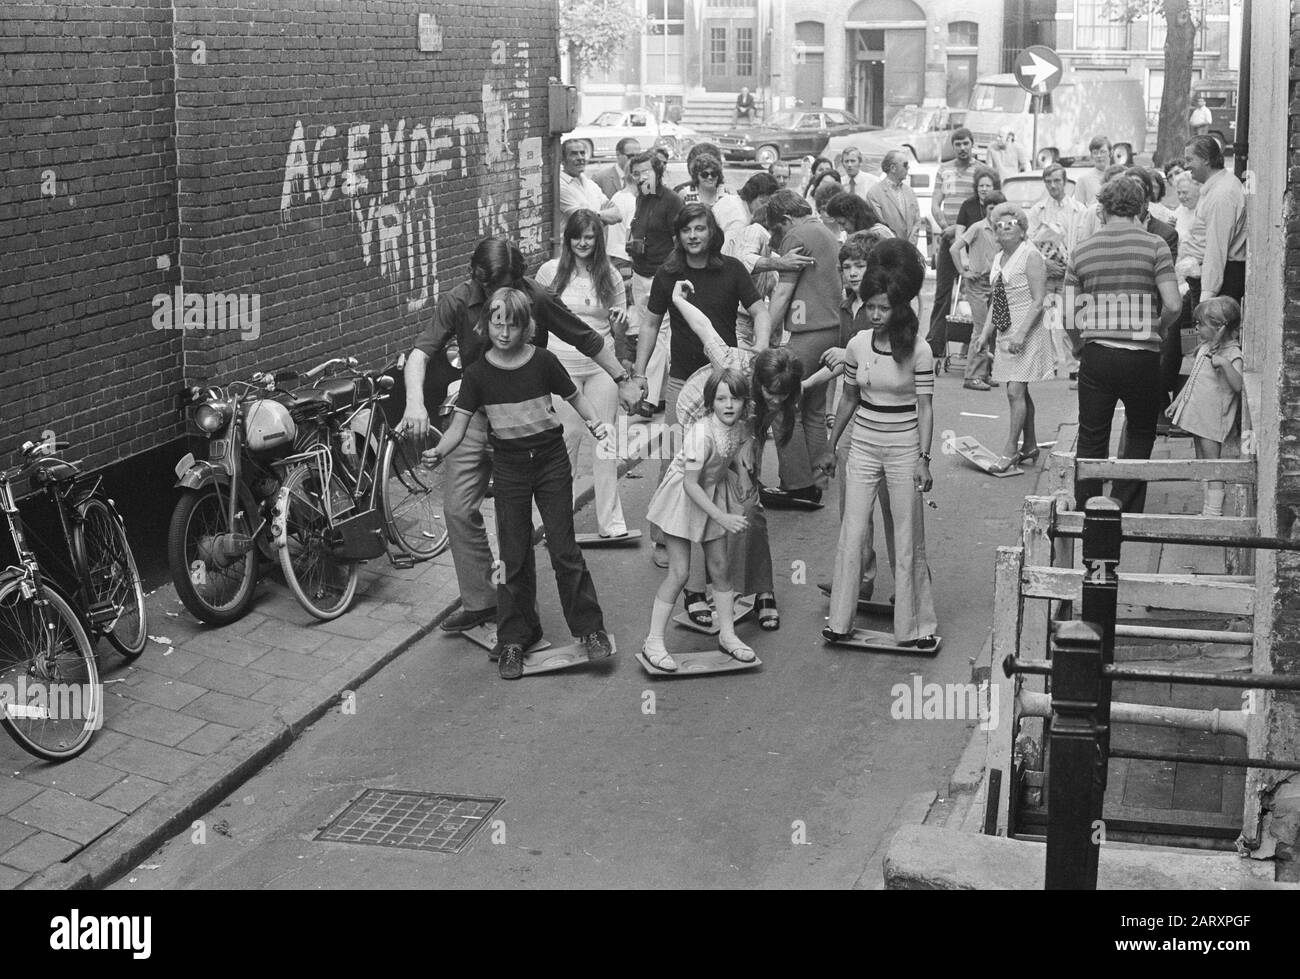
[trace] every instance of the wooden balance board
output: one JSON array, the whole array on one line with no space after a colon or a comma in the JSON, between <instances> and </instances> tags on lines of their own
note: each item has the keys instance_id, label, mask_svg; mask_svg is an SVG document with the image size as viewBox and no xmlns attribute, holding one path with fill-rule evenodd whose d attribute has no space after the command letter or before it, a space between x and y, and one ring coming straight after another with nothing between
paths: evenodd
<instances>
[{"instance_id":1,"label":"wooden balance board","mask_svg":"<svg viewBox=\"0 0 1300 979\"><path fill-rule=\"evenodd\" d=\"M825 503L790 497L773 497L765 493L760 493L760 500L765 508L776 510L798 510L811 511L823 509Z\"/></svg>"},{"instance_id":2,"label":"wooden balance board","mask_svg":"<svg viewBox=\"0 0 1300 979\"><path fill-rule=\"evenodd\" d=\"M857 601L857 611L870 615L892 618L895 606L891 603L886 603L863 599L859 597ZM819 589L823 595L829 598L831 589L819 584Z\"/></svg>"},{"instance_id":3,"label":"wooden balance board","mask_svg":"<svg viewBox=\"0 0 1300 979\"><path fill-rule=\"evenodd\" d=\"M1018 466L1014 465L1005 472L991 472L992 467L998 464L999 457L986 448L973 437L969 436L962 436L953 440L950 444L955 452L968 462L985 473L1000 478L1020 475L1024 473L1023 469Z\"/></svg>"},{"instance_id":4,"label":"wooden balance board","mask_svg":"<svg viewBox=\"0 0 1300 979\"><path fill-rule=\"evenodd\" d=\"M682 627L707 635L718 635L720 630L716 622L712 625L707 627L699 625L691 620L688 614L684 611L677 614L673 617L673 622ZM738 623L754 612L755 596L748 595L736 599L734 605L734 622ZM716 609L712 601L709 601L710 608L716 616ZM718 653L724 657L726 654Z\"/></svg>"},{"instance_id":5,"label":"wooden balance board","mask_svg":"<svg viewBox=\"0 0 1300 979\"><path fill-rule=\"evenodd\" d=\"M633 545L637 544L642 536L642 530L630 530L623 534L616 536L603 537L598 533L575 533L576 542L582 547L611 547Z\"/></svg>"},{"instance_id":6,"label":"wooden balance board","mask_svg":"<svg viewBox=\"0 0 1300 979\"><path fill-rule=\"evenodd\" d=\"M556 671L590 662L585 647L577 642L554 648L550 643L543 639L529 648L523 659L523 676ZM490 651L496 645L497 633L495 624L484 624L462 632L462 636ZM617 644L611 635L612 655L617 652Z\"/></svg>"},{"instance_id":7,"label":"wooden balance board","mask_svg":"<svg viewBox=\"0 0 1300 979\"><path fill-rule=\"evenodd\" d=\"M741 671L755 668L761 665L761 660L756 656L755 660L747 663L742 662L719 650L705 650L707 651L675 653L671 654L678 667L676 671L664 671L653 666L643 652L638 652L635 657L648 674L658 677L672 678L695 677L711 674Z\"/></svg>"},{"instance_id":8,"label":"wooden balance board","mask_svg":"<svg viewBox=\"0 0 1300 979\"><path fill-rule=\"evenodd\" d=\"M912 646L901 646L896 643L891 633L858 628L854 628L851 639L834 642L823 639L827 644L846 648L862 649L867 651L925 656L935 656L942 647L942 638L936 636L936 645L931 649L922 649Z\"/></svg>"}]
</instances>

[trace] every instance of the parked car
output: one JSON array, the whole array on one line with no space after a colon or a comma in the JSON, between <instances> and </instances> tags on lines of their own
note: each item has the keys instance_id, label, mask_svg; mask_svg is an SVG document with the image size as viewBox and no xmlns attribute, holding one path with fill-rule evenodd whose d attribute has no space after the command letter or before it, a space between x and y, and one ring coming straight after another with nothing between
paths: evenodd
<instances>
[{"instance_id":1,"label":"parked car","mask_svg":"<svg viewBox=\"0 0 1300 979\"><path fill-rule=\"evenodd\" d=\"M644 108L602 112L593 120L564 135L561 140L584 139L592 146L591 158L595 160L612 159L616 156L616 144L625 137L635 137L645 150L658 145L664 146L673 158L683 155L702 137L696 131L675 123L658 121L651 109Z\"/></svg>"},{"instance_id":2,"label":"parked car","mask_svg":"<svg viewBox=\"0 0 1300 979\"><path fill-rule=\"evenodd\" d=\"M1008 202L1016 204L1026 210L1046 196L1046 190L1040 171L1031 171L1010 176L1002 179L1002 191ZM1084 172L1085 167L1072 172L1067 170L1067 179L1065 193L1066 197L1072 197L1075 191L1075 174Z\"/></svg>"},{"instance_id":3,"label":"parked car","mask_svg":"<svg viewBox=\"0 0 1300 979\"><path fill-rule=\"evenodd\" d=\"M951 132L963 125L965 110L939 106L904 106L894 117L887 128L873 130L866 136L832 138L821 153L831 159L839 166L839 158L848 146L854 146L863 153L864 167L878 173L881 161L888 151L903 149L910 151L913 159L920 162L940 162L952 159L955 155L951 143Z\"/></svg>"},{"instance_id":4,"label":"parked car","mask_svg":"<svg viewBox=\"0 0 1300 979\"><path fill-rule=\"evenodd\" d=\"M794 109L778 112L762 122L701 137L717 144L728 161L755 161L761 166L768 166L779 159L823 155L824 148L831 139L872 131L878 127L863 123L851 114L843 110L815 107L804 109Z\"/></svg>"}]
</instances>

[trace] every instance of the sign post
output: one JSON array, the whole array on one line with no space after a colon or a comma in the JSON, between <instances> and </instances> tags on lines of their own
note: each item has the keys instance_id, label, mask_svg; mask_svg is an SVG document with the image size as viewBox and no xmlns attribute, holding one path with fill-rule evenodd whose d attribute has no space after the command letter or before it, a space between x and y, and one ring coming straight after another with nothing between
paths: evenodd
<instances>
[{"instance_id":1,"label":"sign post","mask_svg":"<svg viewBox=\"0 0 1300 979\"><path fill-rule=\"evenodd\" d=\"M1046 46L1037 45L1025 49L1016 59L1014 73L1019 85L1033 96L1033 130L1031 155L1037 156L1038 119L1043 107L1043 96L1053 90L1060 82L1063 72L1063 64L1058 54Z\"/></svg>"}]
</instances>

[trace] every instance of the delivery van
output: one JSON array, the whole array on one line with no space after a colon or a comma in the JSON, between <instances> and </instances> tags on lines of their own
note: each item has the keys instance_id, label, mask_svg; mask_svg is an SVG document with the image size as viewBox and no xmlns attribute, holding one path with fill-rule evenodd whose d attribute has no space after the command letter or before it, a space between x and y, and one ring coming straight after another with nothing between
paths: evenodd
<instances>
[{"instance_id":1,"label":"delivery van","mask_svg":"<svg viewBox=\"0 0 1300 979\"><path fill-rule=\"evenodd\" d=\"M1196 108L1197 99L1204 98L1212 116L1209 133L1217 140L1221 148L1229 152L1233 149L1236 139L1238 84L1236 72L1226 76L1194 82L1191 91L1189 110Z\"/></svg>"},{"instance_id":2,"label":"delivery van","mask_svg":"<svg viewBox=\"0 0 1300 979\"><path fill-rule=\"evenodd\" d=\"M1020 86L1014 74L1000 74L980 77L974 84L964 125L973 132L977 157L984 159L989 144L998 132L1008 128L1015 133L1017 145L1032 148L1031 158L1037 168L1055 160L1067 165L1076 160L1088 161L1088 144L1096 134L1109 137L1116 162L1129 162L1146 148L1146 113L1141 81L1119 72L1066 72L1057 87L1042 97L1035 142L1033 104L1035 99Z\"/></svg>"}]
</instances>

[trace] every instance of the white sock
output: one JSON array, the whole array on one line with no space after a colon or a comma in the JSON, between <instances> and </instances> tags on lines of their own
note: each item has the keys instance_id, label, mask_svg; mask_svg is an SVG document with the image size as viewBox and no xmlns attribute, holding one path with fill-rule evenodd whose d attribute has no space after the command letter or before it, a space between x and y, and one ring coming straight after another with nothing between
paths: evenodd
<instances>
[{"instance_id":1,"label":"white sock","mask_svg":"<svg viewBox=\"0 0 1300 979\"><path fill-rule=\"evenodd\" d=\"M647 641L656 641L662 646L665 629L674 608L673 604L663 602L656 597L653 602L651 619Z\"/></svg>"},{"instance_id":2,"label":"white sock","mask_svg":"<svg viewBox=\"0 0 1300 979\"><path fill-rule=\"evenodd\" d=\"M735 591L721 591L715 588L713 594L716 609L714 623L720 628L719 639L737 639L734 629L734 603Z\"/></svg>"}]
</instances>

